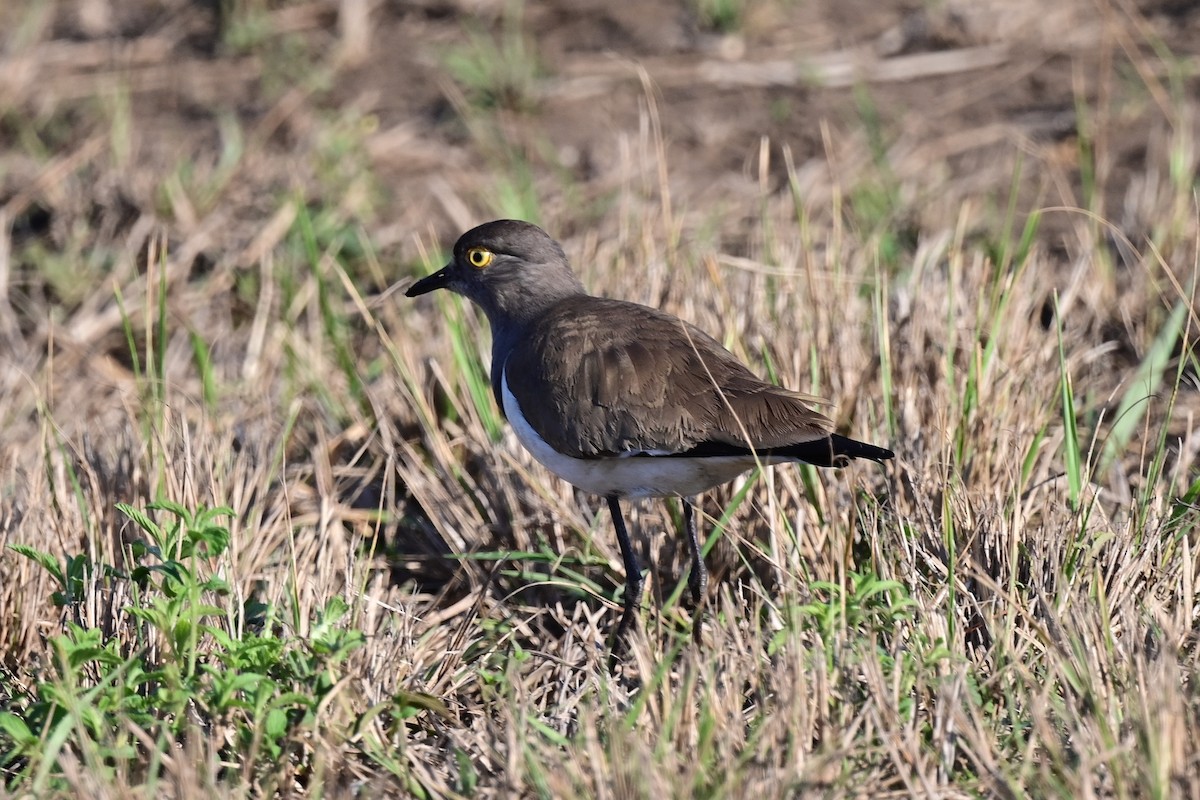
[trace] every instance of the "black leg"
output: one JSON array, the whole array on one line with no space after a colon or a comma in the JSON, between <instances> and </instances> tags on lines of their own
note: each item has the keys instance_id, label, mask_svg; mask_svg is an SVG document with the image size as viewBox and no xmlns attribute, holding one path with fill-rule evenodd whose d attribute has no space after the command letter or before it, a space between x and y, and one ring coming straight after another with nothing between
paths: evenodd
<instances>
[{"instance_id":1,"label":"black leg","mask_svg":"<svg viewBox=\"0 0 1200 800\"><path fill-rule=\"evenodd\" d=\"M624 609L614 637L613 646L614 652L620 648L634 621L639 607L644 583L640 567L624 522L618 498L610 495L607 500L616 530L626 573L626 587Z\"/></svg>"},{"instance_id":2,"label":"black leg","mask_svg":"<svg viewBox=\"0 0 1200 800\"><path fill-rule=\"evenodd\" d=\"M682 501L684 522L691 558L688 580L688 584L694 605L693 638L696 643L700 643L703 617L703 606L706 593L708 577L697 532L692 498L682 497Z\"/></svg>"},{"instance_id":3,"label":"black leg","mask_svg":"<svg viewBox=\"0 0 1200 800\"><path fill-rule=\"evenodd\" d=\"M691 559L691 564L688 579L688 584L694 604L699 607L703 600L706 592L708 576L703 560L694 517L694 510L692 498L682 497L683 516Z\"/></svg>"}]
</instances>

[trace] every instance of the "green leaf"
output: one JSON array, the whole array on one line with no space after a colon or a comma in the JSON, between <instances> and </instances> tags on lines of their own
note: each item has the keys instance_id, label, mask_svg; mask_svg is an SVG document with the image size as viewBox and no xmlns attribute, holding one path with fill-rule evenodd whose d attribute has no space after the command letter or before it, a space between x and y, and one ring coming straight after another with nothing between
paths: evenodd
<instances>
[{"instance_id":1,"label":"green leaf","mask_svg":"<svg viewBox=\"0 0 1200 800\"><path fill-rule=\"evenodd\" d=\"M210 410L216 408L217 396L217 391L210 348L199 333L194 330L189 330L189 337L192 345L193 355L197 370L201 378L202 396L206 405Z\"/></svg>"},{"instance_id":2,"label":"green leaf","mask_svg":"<svg viewBox=\"0 0 1200 800\"><path fill-rule=\"evenodd\" d=\"M431 711L447 720L453 720L453 716L446 704L438 698L428 694L419 692L410 692L401 690L392 696L392 703L402 718L409 718L422 711Z\"/></svg>"},{"instance_id":3,"label":"green leaf","mask_svg":"<svg viewBox=\"0 0 1200 800\"><path fill-rule=\"evenodd\" d=\"M531 727L538 731L549 741L556 746L561 747L567 747L570 743L570 739L548 725L537 719L531 717L528 721Z\"/></svg>"},{"instance_id":4,"label":"green leaf","mask_svg":"<svg viewBox=\"0 0 1200 800\"><path fill-rule=\"evenodd\" d=\"M474 795L477 789L479 776L472 763L469 755L462 748L454 747L454 753L459 772L459 791L468 797Z\"/></svg>"},{"instance_id":5,"label":"green leaf","mask_svg":"<svg viewBox=\"0 0 1200 800\"><path fill-rule=\"evenodd\" d=\"M8 712L0 712L0 730L9 736L17 744L19 748L23 748L40 743L40 737L34 734L20 717Z\"/></svg>"},{"instance_id":6,"label":"green leaf","mask_svg":"<svg viewBox=\"0 0 1200 800\"><path fill-rule=\"evenodd\" d=\"M1175 306L1169 318L1160 330L1138 367L1137 371L1129 383L1118 407L1112 427L1103 449L1099 466L1100 470L1104 470L1124 452L1149 408L1149 399L1154 396L1170 361L1187 316L1188 304L1181 299Z\"/></svg>"},{"instance_id":7,"label":"green leaf","mask_svg":"<svg viewBox=\"0 0 1200 800\"><path fill-rule=\"evenodd\" d=\"M1063 417L1064 435L1063 446L1066 478L1068 483L1068 499L1071 510L1079 510L1084 481L1083 462L1078 433L1073 387L1068 367L1063 337L1062 320L1056 292L1054 298L1055 326L1057 337L1060 372L1060 399Z\"/></svg>"},{"instance_id":8,"label":"green leaf","mask_svg":"<svg viewBox=\"0 0 1200 800\"><path fill-rule=\"evenodd\" d=\"M288 725L287 714L281 709L277 707L269 709L264 724L264 731L267 736L273 739L277 739L282 737L286 734Z\"/></svg>"},{"instance_id":9,"label":"green leaf","mask_svg":"<svg viewBox=\"0 0 1200 800\"><path fill-rule=\"evenodd\" d=\"M8 547L15 552L36 562L50 573L61 585L65 582L62 569L55 558L48 553L26 545L12 544Z\"/></svg>"},{"instance_id":10,"label":"green leaf","mask_svg":"<svg viewBox=\"0 0 1200 800\"><path fill-rule=\"evenodd\" d=\"M155 540L156 544L161 544L160 538L162 533L161 529L148 515L128 504L124 503L117 503L115 507Z\"/></svg>"}]
</instances>

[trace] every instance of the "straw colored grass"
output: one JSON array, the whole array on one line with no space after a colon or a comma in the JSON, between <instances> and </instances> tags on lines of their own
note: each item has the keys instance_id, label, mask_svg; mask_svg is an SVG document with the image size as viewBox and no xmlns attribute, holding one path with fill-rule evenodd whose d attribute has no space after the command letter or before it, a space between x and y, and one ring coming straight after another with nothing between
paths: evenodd
<instances>
[{"instance_id":1,"label":"straw colored grass","mask_svg":"<svg viewBox=\"0 0 1200 800\"><path fill-rule=\"evenodd\" d=\"M1200 791L1197 600L1196 286L1200 253L1189 95L1167 94L1162 115L1159 74L1182 69L1144 27L1130 26L1133 89L1106 73L1095 124L1148 114L1144 162L1124 189L1104 181L1118 149L1095 130L1075 160L1043 140L990 138L989 180L942 171L953 159L982 157L950 134L913 146L918 127L879 128L859 97L860 124L824 123L822 152L804 157L780 141L748 148L727 192L673 156L671 108L649 73L609 85L641 98L636 123L596 134L609 157L589 180L563 177L526 148L515 165L495 132L530 127L555 87L543 84L532 111L476 108L456 86L443 87L465 124L437 148L445 160L415 206L382 185L406 145L421 164L429 144L410 129L379 130L369 102L346 91L378 8L358 2L266 10L267 40L215 58L235 76L189 69L174 98L195 102L219 83L265 94L256 125L227 116L200 145L183 116L145 108L178 31L170 27L141 36L121 69L93 48L70 49L31 6L8 57L52 72L43 97L15 71L0 86L6 117L0 142L0 699L2 779L11 794L102 797L305 796L883 797L1185 797ZM619 614L622 566L606 509L534 464L499 417L486 382L487 325L458 298L377 295L441 264L449 225L462 226L531 199L592 292L660 306L705 328L764 375L825 398L840 430L894 448L895 462L831 472L781 467L708 493L702 507L712 581L701 646L692 645L677 503L635 503L631 525L651 582L628 656L610 673L606 640ZM333 79L344 96L307 85L269 95L271 76L300 66ZM77 558L74 584L14 546L33 548L66 574ZM210 525L172 523L217 508ZM160 626L147 610L171 607L178 616ZM144 547L169 529L173 550ZM42 722L25 741L15 720ZM196 602L170 602L197 585ZM218 692L241 675L257 682ZM174 132L156 140L151 120Z\"/></svg>"}]
</instances>

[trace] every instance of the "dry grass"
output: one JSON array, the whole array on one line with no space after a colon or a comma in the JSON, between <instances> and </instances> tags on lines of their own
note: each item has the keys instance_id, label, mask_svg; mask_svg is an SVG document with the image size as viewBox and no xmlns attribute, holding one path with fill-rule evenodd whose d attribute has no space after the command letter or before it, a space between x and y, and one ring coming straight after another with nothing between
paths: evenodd
<instances>
[{"instance_id":1,"label":"dry grass","mask_svg":"<svg viewBox=\"0 0 1200 800\"><path fill-rule=\"evenodd\" d=\"M949 132L922 150L907 127L882 149L868 108L858 128L824 128L823 153L808 160L775 145L744 153L753 197L707 185L672 157L659 96L643 87L638 123L603 135L613 158L594 179L571 184L536 160L506 166L489 135L530 122L520 112L479 110L446 83L463 119L423 206L389 198L377 175L407 146L419 162L427 144L406 128L380 131L351 86L370 3L289 6L261 18L311 46L297 55L282 33L190 71L171 96L189 108L223 84L265 108L254 124L218 114L191 133L185 116L144 105L196 17L185 7L128 47L127 62L58 38L39 6L0 12L15 33L7 56L56 80L0 80L0 546L0 712L49 721L4 769L8 791L48 796L348 795L678 797L706 796L1185 797L1200 794L1196 623L1198 470L1195 295L1200 255L1191 95L1168 95L1169 115L1136 104L1170 81L1195 82L1144 28L1128 27L1133 89L1104 73L1079 157L1045 141L990 139L1000 183L942 173L941 165L968 152ZM827 397L839 428L897 450L894 464L829 473L781 468L710 494L703 504L713 578L702 648L693 646L677 580L686 558L674 505L644 502L632 517L652 578L640 626L622 670L609 674L605 644L623 575L607 512L534 464L503 425L483 383L487 326L455 298L371 300L391 280L433 268L448 240L415 222L423 212L462 227L528 191L591 290L663 307L695 322L780 383ZM125 576L159 561L134 546L148 535L117 503L144 509L166 499L189 511L228 506L229 545L216 556L176 557L209 584L201 628L158 628L135 610L171 594ZM223 636L280 643L272 693L202 694L218 678L268 670L247 661L225 671ZM130 679L130 668L178 664L191 653L200 668L178 710L139 718L130 709L177 678ZM1149 112L1143 164L1125 187L1105 182L1116 156L1103 124ZM56 606L52 573L9 547L17 544L88 564L70 598ZM271 93L271 75L302 66L344 93L302 85ZM67 645L96 630L112 661ZM271 707L293 714L276 740L268 731ZM0 751L14 749L13 728L0 725Z\"/></svg>"}]
</instances>

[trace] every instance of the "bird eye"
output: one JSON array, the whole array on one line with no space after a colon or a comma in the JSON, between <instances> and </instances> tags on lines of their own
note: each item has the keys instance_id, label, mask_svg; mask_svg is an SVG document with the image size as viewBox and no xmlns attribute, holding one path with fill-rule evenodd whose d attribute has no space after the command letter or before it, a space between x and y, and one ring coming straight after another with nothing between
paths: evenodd
<instances>
[{"instance_id":1,"label":"bird eye","mask_svg":"<svg viewBox=\"0 0 1200 800\"><path fill-rule=\"evenodd\" d=\"M479 247L475 247L467 250L467 259L472 266L478 269L482 269L488 266L493 260L493 253L485 248Z\"/></svg>"}]
</instances>

